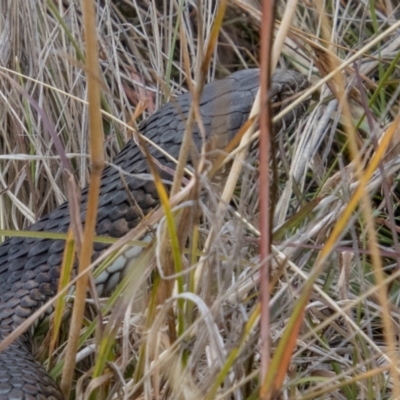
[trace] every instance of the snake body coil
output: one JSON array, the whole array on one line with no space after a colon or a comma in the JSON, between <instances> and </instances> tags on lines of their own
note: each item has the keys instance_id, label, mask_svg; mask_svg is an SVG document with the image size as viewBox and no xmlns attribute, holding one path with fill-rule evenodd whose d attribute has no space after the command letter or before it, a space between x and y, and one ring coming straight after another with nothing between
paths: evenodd
<instances>
[{"instance_id":1,"label":"snake body coil","mask_svg":"<svg viewBox=\"0 0 400 400\"><path fill-rule=\"evenodd\" d=\"M64 240L24 238L13 238L0 245L0 341L14 328L19 325L57 292L58 283L64 247ZM106 235L117 238L124 235L139 223L142 213L146 214L160 203L152 180L142 179L149 171L147 162L142 152L134 141L130 141L113 162L119 169L109 166L103 172L97 220L97 235ZM220 150L230 141L248 117L259 85L259 69L239 71L224 79L205 85L200 102L200 111L207 138L217 138L213 143ZM27 333L0 354L0 399L63 399L59 389L40 364L36 362L30 351L30 339ZM165 150L174 158L178 158L180 146L191 101L190 93L185 93L166 105L141 124L140 133ZM298 92L308 86L307 80L297 72L279 70L273 75L270 95L272 99L280 99ZM70 221L68 204L65 203L30 227L31 231L67 232ZM96 282L100 294L108 294L123 276L123 266L103 273ZM291 124L295 118L304 113L304 105L293 110L275 129ZM151 147L150 152L159 164L174 169L174 164L156 149ZM81 219L85 219L88 191L84 188L81 198ZM193 131L193 141L199 148L202 140L197 125ZM94 256L98 255L108 245L94 244ZM170 181L172 176L165 173L169 168L163 168L159 173ZM120 168L127 172L125 183L121 182ZM132 206L130 196L134 197L136 205ZM126 184L131 193L127 193Z\"/></svg>"}]
</instances>

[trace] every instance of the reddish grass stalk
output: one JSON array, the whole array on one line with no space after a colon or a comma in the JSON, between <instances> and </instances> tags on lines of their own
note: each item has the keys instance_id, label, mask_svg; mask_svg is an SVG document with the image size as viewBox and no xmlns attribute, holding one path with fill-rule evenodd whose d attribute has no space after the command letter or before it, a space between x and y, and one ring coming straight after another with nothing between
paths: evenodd
<instances>
[{"instance_id":1,"label":"reddish grass stalk","mask_svg":"<svg viewBox=\"0 0 400 400\"><path fill-rule=\"evenodd\" d=\"M260 181L260 230L261 234L260 241L260 248L261 270L260 276L261 308L261 317L260 321L261 327L261 383L267 375L270 358L269 333L270 327L269 302L270 298L269 291L269 258L271 246L271 231L270 190L270 177L269 168L271 152L271 113L270 104L267 97L270 84L271 68L271 57L272 31L274 20L274 4L273 0L264 0L262 13L260 63L261 67L260 82L260 139L259 143L260 149L260 173L259 177ZM260 397L266 400L267 396L260 392Z\"/></svg>"}]
</instances>

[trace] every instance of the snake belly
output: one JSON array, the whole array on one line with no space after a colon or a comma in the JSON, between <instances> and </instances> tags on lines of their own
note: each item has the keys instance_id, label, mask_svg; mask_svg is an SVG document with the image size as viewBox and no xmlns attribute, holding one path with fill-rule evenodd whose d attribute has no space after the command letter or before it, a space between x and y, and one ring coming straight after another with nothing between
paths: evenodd
<instances>
[{"instance_id":1,"label":"snake belly","mask_svg":"<svg viewBox=\"0 0 400 400\"><path fill-rule=\"evenodd\" d=\"M0 341L42 305L56 294L64 248L64 240L57 240L15 237L4 242L0 247ZM159 205L158 195L153 182L142 178L150 173L145 156L132 139L103 172L97 218L96 234L119 238L138 225L142 217ZM249 69L236 72L224 79L205 85L200 101L200 112L207 140L217 138L213 143L220 149L224 148L247 119L259 86L259 69ZM59 388L31 353L29 332L0 352L0 400L23 399L63 399ZM191 102L190 92L179 96L156 112L140 125L140 133L165 150L174 158L178 158L181 143ZM304 89L309 85L304 76L292 71L277 70L272 78L270 96L272 101L283 99ZM28 230L67 233L70 221L68 204L65 203L28 228ZM120 260L97 278L96 283L100 295L108 295L123 276L125 264ZM168 167L160 169L160 174L164 179L172 180L166 171L174 168L174 163L152 146L150 152L160 165ZM305 112L307 104L303 103L288 114L274 128L279 130L288 126ZM81 221L85 220L88 192L86 187L81 195ZM193 141L199 149L203 140L196 124L193 129ZM104 250L108 245L96 243L94 247L94 257ZM141 249L131 249L126 258L138 257ZM124 177L125 183L121 181L121 169L127 173ZM134 206L131 200L132 195L136 201Z\"/></svg>"}]
</instances>

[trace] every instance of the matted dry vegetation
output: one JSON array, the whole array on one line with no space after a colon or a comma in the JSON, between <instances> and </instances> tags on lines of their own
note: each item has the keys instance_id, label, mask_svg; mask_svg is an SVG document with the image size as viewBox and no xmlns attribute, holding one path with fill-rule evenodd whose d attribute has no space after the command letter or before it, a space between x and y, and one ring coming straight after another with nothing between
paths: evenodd
<instances>
[{"instance_id":1,"label":"matted dry vegetation","mask_svg":"<svg viewBox=\"0 0 400 400\"><path fill-rule=\"evenodd\" d=\"M280 135L276 145L276 174L273 258L271 262L270 338L273 371L283 378L283 384L273 398L310 399L379 399L400 398L400 366L397 341L399 334L399 250L397 221L399 153L397 146L398 122L400 24L396 19L400 14L396 1L367 2L356 0L329 3L301 0L297 3L280 1L277 8L277 29L290 7L295 7L281 52L278 65L305 73L312 84L313 100L305 117L290 131ZM131 285L121 287L109 301L101 299L102 313L96 311L100 305L90 301L82 332L72 398L147 399L257 399L260 386L259 293L257 165L254 159L245 163L230 205L214 215L221 195L206 184L200 198L201 224L189 228L189 238L181 256L186 272L178 275L175 291L165 300L153 256L164 252L155 241L134 267ZM85 70L82 12L80 1L21 1L1 0L0 29L0 153L0 228L4 237L24 228L68 199L68 178L59 159L64 152L70 160L78 188L89 183L87 81ZM219 3L214 0L190 1L97 1L97 29L100 49L99 60L102 73L102 103L106 158L110 162L132 135L127 126L151 114L174 95L188 89L188 81L198 76ZM257 66L261 12L257 0L230 0L205 79L209 82L236 70ZM38 329L36 344L38 357L60 383L68 328L64 323L49 366L50 335L45 321ZM288 335L285 327L304 318L298 335ZM281 367L288 356L292 357L287 371ZM71 307L73 296L67 297L67 308ZM305 302L304 316L298 306Z\"/></svg>"}]
</instances>

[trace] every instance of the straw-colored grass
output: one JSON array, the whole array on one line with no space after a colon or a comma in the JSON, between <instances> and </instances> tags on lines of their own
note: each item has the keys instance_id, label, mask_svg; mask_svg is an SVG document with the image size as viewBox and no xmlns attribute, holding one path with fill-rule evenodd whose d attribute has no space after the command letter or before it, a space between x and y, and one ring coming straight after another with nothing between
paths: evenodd
<instances>
[{"instance_id":1,"label":"straw-colored grass","mask_svg":"<svg viewBox=\"0 0 400 400\"><path fill-rule=\"evenodd\" d=\"M293 399L400 399L400 361L398 356L400 249L397 236L398 202L399 72L400 36L399 7L395 1L367 2L356 0L333 2L301 1L277 1L277 20L272 59L280 67L298 70L310 79L313 98L307 113L288 131L280 133L275 144L276 163L268 167L276 179L274 187L273 243L270 264L269 344L271 359L266 376L260 377L261 365L268 365L260 338L260 290L269 290L259 283L259 238L258 165L252 154L243 161L236 153L235 173L218 189L202 178L202 192L196 199L191 188L175 184L173 198L162 197L164 206L151 215L150 224L158 224L156 238L136 262L110 299L88 300L73 378L70 398L149 399L257 399L261 390L272 398ZM23 229L57 206L78 196L66 173L69 168L79 189L90 182L88 123L88 69L86 65L81 2L19 1L0 0L0 104L0 233L3 239ZM229 72L258 65L262 15L257 1L231 0L223 16L224 1L206 0L195 2L174 1L126 0L122 2L98 1L96 19L101 75L101 103L106 163L116 155L133 134L131 129L175 95L193 87L192 81L206 82L226 76ZM69 324L61 324L57 346L53 352L47 327L54 320L42 322L34 339L37 358L47 366L54 379L61 384L64 358L76 355L66 348ZM142 237L147 227L140 225L114 246L114 250ZM182 224L191 205L187 200L198 200L198 224ZM64 309L68 316L74 296L66 296ZM175 279L163 279L164 274L175 275ZM107 251L108 258L115 257L115 252Z\"/></svg>"}]
</instances>

